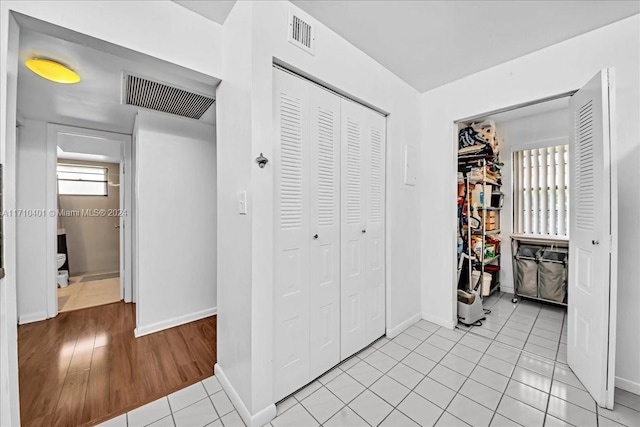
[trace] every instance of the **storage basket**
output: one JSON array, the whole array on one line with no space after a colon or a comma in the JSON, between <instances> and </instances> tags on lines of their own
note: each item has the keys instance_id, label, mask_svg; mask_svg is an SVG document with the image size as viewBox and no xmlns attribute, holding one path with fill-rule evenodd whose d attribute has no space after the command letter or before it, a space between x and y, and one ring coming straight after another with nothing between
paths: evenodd
<instances>
[{"instance_id":1,"label":"storage basket","mask_svg":"<svg viewBox=\"0 0 640 427\"><path fill-rule=\"evenodd\" d=\"M516 293L524 296L537 297L538 295L538 254L541 248L534 246L520 245L515 256L516 272L515 282L516 288Z\"/></svg>"},{"instance_id":2,"label":"storage basket","mask_svg":"<svg viewBox=\"0 0 640 427\"><path fill-rule=\"evenodd\" d=\"M559 302L566 302L567 290L567 266L568 254L566 250L562 249L544 249L539 256L538 273L538 289L539 297L549 300Z\"/></svg>"}]
</instances>

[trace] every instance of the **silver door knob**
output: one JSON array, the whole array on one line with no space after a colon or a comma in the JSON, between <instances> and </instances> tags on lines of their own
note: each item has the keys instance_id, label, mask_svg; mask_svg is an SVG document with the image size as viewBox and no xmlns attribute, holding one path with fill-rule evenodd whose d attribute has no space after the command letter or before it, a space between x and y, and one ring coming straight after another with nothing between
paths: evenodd
<instances>
[{"instance_id":1,"label":"silver door knob","mask_svg":"<svg viewBox=\"0 0 640 427\"><path fill-rule=\"evenodd\" d=\"M366 233L366 228L362 228L361 233L364 233L362 234Z\"/></svg>"},{"instance_id":2,"label":"silver door knob","mask_svg":"<svg viewBox=\"0 0 640 427\"><path fill-rule=\"evenodd\" d=\"M116 229L119 229L120 227L120 225L114 225L115 230Z\"/></svg>"},{"instance_id":3,"label":"silver door knob","mask_svg":"<svg viewBox=\"0 0 640 427\"><path fill-rule=\"evenodd\" d=\"M319 235L318 237L318 234L315 234L313 237L314 240L318 239Z\"/></svg>"},{"instance_id":4,"label":"silver door knob","mask_svg":"<svg viewBox=\"0 0 640 427\"><path fill-rule=\"evenodd\" d=\"M599 241L597 240L592 240L592 245L599 245Z\"/></svg>"}]
</instances>

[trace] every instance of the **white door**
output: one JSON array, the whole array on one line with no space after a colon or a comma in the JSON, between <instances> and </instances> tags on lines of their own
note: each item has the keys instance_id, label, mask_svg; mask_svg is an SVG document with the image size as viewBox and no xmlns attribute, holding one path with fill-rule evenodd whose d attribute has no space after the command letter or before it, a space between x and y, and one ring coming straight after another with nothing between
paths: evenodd
<instances>
[{"instance_id":1,"label":"white door","mask_svg":"<svg viewBox=\"0 0 640 427\"><path fill-rule=\"evenodd\" d=\"M615 368L615 342L617 282L617 197L615 160L612 155L615 141L613 133L613 69L602 71L572 97L569 104L571 137L570 160L570 250L568 302L568 364L599 405L608 408L613 408Z\"/></svg>"},{"instance_id":2,"label":"white door","mask_svg":"<svg viewBox=\"0 0 640 427\"><path fill-rule=\"evenodd\" d=\"M350 356L385 334L384 236L385 175L384 171L385 145L385 117L361 105L342 99L342 195L342 223L341 238L342 242L341 319L341 354L343 359Z\"/></svg>"},{"instance_id":3,"label":"white door","mask_svg":"<svg viewBox=\"0 0 640 427\"><path fill-rule=\"evenodd\" d=\"M310 336L309 315L310 311L309 260L310 243L309 204L310 186L307 172L310 161L309 124L309 83L280 71L274 70L274 120L276 135L274 150L275 186L275 242L274 325L274 395L276 402L310 381Z\"/></svg>"},{"instance_id":4,"label":"white door","mask_svg":"<svg viewBox=\"0 0 640 427\"><path fill-rule=\"evenodd\" d=\"M366 253L366 220L365 215L367 204L365 187L366 189L367 165L364 157L367 149L365 145L366 125L364 108L350 101L342 100L342 117L341 124L342 130L341 189L341 210L342 214L341 243L342 248L341 277L341 358L345 359L364 347L368 336L365 306L367 302L365 261Z\"/></svg>"},{"instance_id":5,"label":"white door","mask_svg":"<svg viewBox=\"0 0 640 427\"><path fill-rule=\"evenodd\" d=\"M366 109L365 143L366 151L366 171L365 188L366 196L365 255L364 265L365 273L367 338L366 336L365 346L385 334L385 259L384 255L385 217L385 117L371 110Z\"/></svg>"},{"instance_id":6,"label":"white door","mask_svg":"<svg viewBox=\"0 0 640 427\"><path fill-rule=\"evenodd\" d=\"M310 93L310 182L310 232L308 238L310 242L310 263L309 267L310 279L310 378L315 378L340 362L340 125L340 97L307 82Z\"/></svg>"}]
</instances>

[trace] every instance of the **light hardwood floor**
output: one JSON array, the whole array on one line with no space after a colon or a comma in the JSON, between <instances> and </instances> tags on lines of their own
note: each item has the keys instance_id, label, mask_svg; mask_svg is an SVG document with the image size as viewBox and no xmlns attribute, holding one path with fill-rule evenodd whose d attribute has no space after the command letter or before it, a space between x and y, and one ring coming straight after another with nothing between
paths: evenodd
<instances>
[{"instance_id":1,"label":"light hardwood floor","mask_svg":"<svg viewBox=\"0 0 640 427\"><path fill-rule=\"evenodd\" d=\"M211 376L216 359L216 316L134 339L135 317L135 304L117 303L63 313L52 319L19 326L19 368L21 419L23 426L89 426L126 412Z\"/></svg>"},{"instance_id":2,"label":"light hardwood floor","mask_svg":"<svg viewBox=\"0 0 640 427\"><path fill-rule=\"evenodd\" d=\"M58 308L59 312L64 312L101 305L108 304L120 301L120 277L113 277L97 280L85 280L88 278L81 276L77 276L69 278L69 285L64 288L58 288Z\"/></svg>"}]
</instances>

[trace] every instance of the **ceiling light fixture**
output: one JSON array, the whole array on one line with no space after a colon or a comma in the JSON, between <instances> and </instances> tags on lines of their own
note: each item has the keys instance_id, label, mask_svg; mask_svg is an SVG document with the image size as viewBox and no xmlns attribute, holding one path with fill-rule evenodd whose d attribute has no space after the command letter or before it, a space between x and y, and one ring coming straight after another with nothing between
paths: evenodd
<instances>
[{"instance_id":1,"label":"ceiling light fixture","mask_svg":"<svg viewBox=\"0 0 640 427\"><path fill-rule=\"evenodd\" d=\"M25 65L33 72L39 76L48 80L58 83L71 84L80 82L80 76L71 69L60 63L52 60L40 58L33 58L25 61Z\"/></svg>"}]
</instances>

